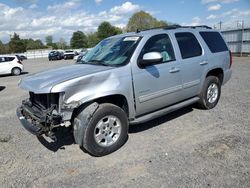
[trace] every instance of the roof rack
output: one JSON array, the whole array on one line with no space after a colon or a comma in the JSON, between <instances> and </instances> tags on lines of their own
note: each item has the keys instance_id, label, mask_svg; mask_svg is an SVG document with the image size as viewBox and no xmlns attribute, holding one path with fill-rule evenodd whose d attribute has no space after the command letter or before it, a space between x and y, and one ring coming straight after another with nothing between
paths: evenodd
<instances>
[{"instance_id":1,"label":"roof rack","mask_svg":"<svg viewBox=\"0 0 250 188\"><path fill-rule=\"evenodd\" d=\"M165 26L157 27L146 29L141 30L137 29L136 32L137 33L142 32L140 31L145 31L157 29L163 29L168 30L182 28L192 28L194 29L200 27L200 28L213 29L210 27L205 25L189 26L172 25L171 25L169 26Z\"/></svg>"},{"instance_id":2,"label":"roof rack","mask_svg":"<svg viewBox=\"0 0 250 188\"><path fill-rule=\"evenodd\" d=\"M195 28L199 27L208 29L212 29L212 28L206 25L198 25L196 26L182 26L182 28Z\"/></svg>"}]
</instances>

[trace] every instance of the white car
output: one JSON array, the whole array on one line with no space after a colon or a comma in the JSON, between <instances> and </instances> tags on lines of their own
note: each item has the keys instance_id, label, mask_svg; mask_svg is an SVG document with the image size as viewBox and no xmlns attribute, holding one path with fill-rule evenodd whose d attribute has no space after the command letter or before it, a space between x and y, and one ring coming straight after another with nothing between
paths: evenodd
<instances>
[{"instance_id":1,"label":"white car","mask_svg":"<svg viewBox=\"0 0 250 188\"><path fill-rule=\"evenodd\" d=\"M20 75L23 70L23 65L20 59L16 56L12 55L13 56L9 55L0 55L0 75L6 74L19 75Z\"/></svg>"}]
</instances>

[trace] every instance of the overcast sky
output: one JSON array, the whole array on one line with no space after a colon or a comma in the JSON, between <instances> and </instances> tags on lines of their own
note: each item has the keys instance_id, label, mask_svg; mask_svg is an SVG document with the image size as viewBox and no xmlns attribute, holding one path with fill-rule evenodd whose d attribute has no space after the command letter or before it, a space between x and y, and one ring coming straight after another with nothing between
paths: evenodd
<instances>
[{"instance_id":1,"label":"overcast sky","mask_svg":"<svg viewBox=\"0 0 250 188\"><path fill-rule=\"evenodd\" d=\"M116 0L44 0L0 0L0 40L4 42L8 42L11 35L15 32L19 34L21 38L31 38L44 40L45 36L52 35L55 43L62 37L68 42L74 31L80 30L86 33L95 31L100 23L104 21L109 21L110 23L119 27L124 27L127 23L130 16L139 10L143 10L148 12L158 19L180 24L185 25L193 25L206 24L210 26L218 26L218 22L222 21L222 28L232 26L236 27L238 21L244 20L246 26L250 26L250 0L153 0L132 0L128 1Z\"/></svg>"}]
</instances>

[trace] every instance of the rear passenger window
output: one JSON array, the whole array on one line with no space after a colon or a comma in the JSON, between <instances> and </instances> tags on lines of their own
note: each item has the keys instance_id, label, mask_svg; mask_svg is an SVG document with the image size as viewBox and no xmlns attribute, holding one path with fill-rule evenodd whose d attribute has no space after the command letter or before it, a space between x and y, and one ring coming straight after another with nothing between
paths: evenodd
<instances>
[{"instance_id":1,"label":"rear passenger window","mask_svg":"<svg viewBox=\"0 0 250 188\"><path fill-rule=\"evenodd\" d=\"M140 59L142 59L142 58L145 53L152 52L157 52L161 53L161 54L163 58L163 62L167 62L175 60L175 57L173 49L169 36L166 34L159 34L154 36L153 36L149 39L148 40L143 48L141 53L140 55Z\"/></svg>"},{"instance_id":2,"label":"rear passenger window","mask_svg":"<svg viewBox=\"0 0 250 188\"><path fill-rule=\"evenodd\" d=\"M16 58L12 57L5 57L5 61L7 62L12 61Z\"/></svg>"},{"instance_id":3,"label":"rear passenger window","mask_svg":"<svg viewBox=\"0 0 250 188\"><path fill-rule=\"evenodd\" d=\"M207 45L212 53L215 53L224 51L228 51L228 49L225 43L225 42L221 36L218 32L200 32L200 34Z\"/></svg>"},{"instance_id":4,"label":"rear passenger window","mask_svg":"<svg viewBox=\"0 0 250 188\"><path fill-rule=\"evenodd\" d=\"M179 33L176 33L175 36L177 40L180 50L182 58L183 59L199 56L202 54L202 49L198 41L195 36L191 33L187 32L183 32Z\"/></svg>"}]
</instances>

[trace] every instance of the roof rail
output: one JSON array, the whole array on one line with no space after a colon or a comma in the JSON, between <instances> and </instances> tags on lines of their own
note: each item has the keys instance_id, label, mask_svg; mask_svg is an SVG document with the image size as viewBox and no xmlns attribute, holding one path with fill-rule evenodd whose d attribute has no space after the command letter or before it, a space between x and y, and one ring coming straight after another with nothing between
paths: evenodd
<instances>
[{"instance_id":1,"label":"roof rail","mask_svg":"<svg viewBox=\"0 0 250 188\"><path fill-rule=\"evenodd\" d=\"M206 25L198 25L196 26L182 26L182 28L195 28L199 27L208 29L212 29L212 28Z\"/></svg>"},{"instance_id":2,"label":"roof rail","mask_svg":"<svg viewBox=\"0 0 250 188\"><path fill-rule=\"evenodd\" d=\"M138 29L137 28L136 33L138 33L142 31L146 31L156 29L163 29L168 30L172 29L185 28L192 28L194 29L198 27L209 29L213 29L211 27L204 25L190 26L185 26L175 25L171 25L169 26L165 26L155 27L147 29L140 30Z\"/></svg>"},{"instance_id":3,"label":"roof rail","mask_svg":"<svg viewBox=\"0 0 250 188\"><path fill-rule=\"evenodd\" d=\"M146 29L139 30L138 28L136 31L136 33L138 33L142 31L145 31L157 29L176 29L182 26L178 25L171 25L169 26L164 26L154 27Z\"/></svg>"}]
</instances>

